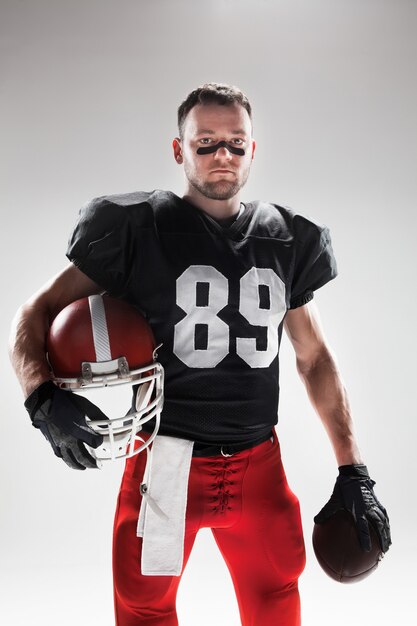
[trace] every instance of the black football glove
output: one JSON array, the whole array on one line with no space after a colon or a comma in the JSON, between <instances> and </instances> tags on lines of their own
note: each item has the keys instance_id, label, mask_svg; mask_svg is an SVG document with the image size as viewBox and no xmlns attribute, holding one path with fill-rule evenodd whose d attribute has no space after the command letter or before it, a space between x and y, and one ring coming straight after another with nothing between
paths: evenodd
<instances>
[{"instance_id":1,"label":"black football glove","mask_svg":"<svg viewBox=\"0 0 417 626\"><path fill-rule=\"evenodd\" d=\"M339 510L344 509L351 513L356 523L361 548L368 553L371 549L371 541L368 524L371 523L376 532L383 553L387 552L391 543L389 518L386 510L378 500L373 490L375 483L370 477L366 466L361 464L339 466L339 472L333 492L329 500L321 510L314 518L314 522L318 524L323 523Z\"/></svg>"},{"instance_id":2,"label":"black football glove","mask_svg":"<svg viewBox=\"0 0 417 626\"><path fill-rule=\"evenodd\" d=\"M85 398L71 392L59 388L51 381L46 381L39 386L29 395L24 404L31 418L33 426L40 429L53 448L55 455L63 459L70 468L82 470L98 467L96 460L87 450L84 443L96 449L103 441L103 436L98 434L87 425L84 415L88 415L92 419L107 419L103 412L91 402Z\"/></svg>"}]
</instances>

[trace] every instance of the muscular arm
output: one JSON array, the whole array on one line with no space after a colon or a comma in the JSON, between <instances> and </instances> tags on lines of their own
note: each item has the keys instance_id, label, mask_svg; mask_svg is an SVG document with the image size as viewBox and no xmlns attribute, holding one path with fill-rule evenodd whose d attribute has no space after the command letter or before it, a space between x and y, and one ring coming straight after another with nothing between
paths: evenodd
<instances>
[{"instance_id":1,"label":"muscular arm","mask_svg":"<svg viewBox=\"0 0 417 626\"><path fill-rule=\"evenodd\" d=\"M60 310L75 300L104 291L72 264L70 264L61 272L54 277L19 308L13 320L10 337L9 348L9 356L26 398L41 383L50 378L49 369L45 353L45 342L50 323Z\"/></svg>"},{"instance_id":2,"label":"muscular arm","mask_svg":"<svg viewBox=\"0 0 417 626\"><path fill-rule=\"evenodd\" d=\"M362 463L360 453L355 438L354 431L347 394L345 389L333 354L325 339L321 325L316 304L312 301L305 305L289 311L286 316L284 323L285 330L294 348L296 355L297 370L306 388L310 400L325 428L332 444L338 465Z\"/></svg>"}]
</instances>

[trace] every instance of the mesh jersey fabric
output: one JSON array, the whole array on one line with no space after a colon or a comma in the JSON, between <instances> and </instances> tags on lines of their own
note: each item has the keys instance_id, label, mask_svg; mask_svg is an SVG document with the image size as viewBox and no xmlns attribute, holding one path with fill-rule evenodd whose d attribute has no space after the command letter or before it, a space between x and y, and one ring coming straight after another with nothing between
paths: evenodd
<instances>
[{"instance_id":1,"label":"mesh jersey fabric","mask_svg":"<svg viewBox=\"0 0 417 626\"><path fill-rule=\"evenodd\" d=\"M277 422L279 394L279 350L285 313L311 300L314 291L338 275L328 227L285 207L261 201L247 202L245 211L228 227L223 227L201 210L169 191L155 191L97 197L81 208L78 221L69 239L67 257L111 296L122 298L140 310L149 322L159 345L158 359L165 368L165 398L159 434L188 438L204 444L243 444L268 433ZM150 421L143 429L149 431L153 425Z\"/></svg>"}]
</instances>

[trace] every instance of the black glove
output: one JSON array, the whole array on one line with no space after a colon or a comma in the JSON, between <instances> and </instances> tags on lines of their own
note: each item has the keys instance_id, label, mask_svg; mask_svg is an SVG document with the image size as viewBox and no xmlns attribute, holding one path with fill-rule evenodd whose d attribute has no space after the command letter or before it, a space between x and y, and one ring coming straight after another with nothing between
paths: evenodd
<instances>
[{"instance_id":1,"label":"black glove","mask_svg":"<svg viewBox=\"0 0 417 626\"><path fill-rule=\"evenodd\" d=\"M321 510L314 518L314 522L318 524L323 523L339 510L344 509L351 513L355 521L358 532L360 544L363 550L368 552L372 549L368 523L371 523L376 532L383 553L387 552L391 543L389 518L386 510L378 500L373 490L375 483L370 477L366 466L361 464L339 466L339 472L333 492L329 500Z\"/></svg>"},{"instance_id":2,"label":"black glove","mask_svg":"<svg viewBox=\"0 0 417 626\"><path fill-rule=\"evenodd\" d=\"M55 455L63 459L70 468L83 470L98 467L96 460L87 450L83 443L95 448L102 444L103 436L98 434L87 425L84 415L88 415L92 419L107 419L103 412L87 399L71 392L61 389L50 380L41 384L29 395L24 404L31 418L33 426L40 429L53 448Z\"/></svg>"}]
</instances>

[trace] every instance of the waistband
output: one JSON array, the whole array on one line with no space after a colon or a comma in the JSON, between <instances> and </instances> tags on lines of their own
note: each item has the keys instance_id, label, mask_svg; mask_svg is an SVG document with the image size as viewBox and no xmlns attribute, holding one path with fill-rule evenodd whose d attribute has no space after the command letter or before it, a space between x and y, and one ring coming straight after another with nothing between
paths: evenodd
<instances>
[{"instance_id":1,"label":"waistband","mask_svg":"<svg viewBox=\"0 0 417 626\"><path fill-rule=\"evenodd\" d=\"M225 457L230 456L236 453L253 447L273 437L272 429L269 433L250 442L238 444L233 444L223 445L219 444L206 446L203 444L194 443L192 457L205 457L221 455Z\"/></svg>"}]
</instances>

